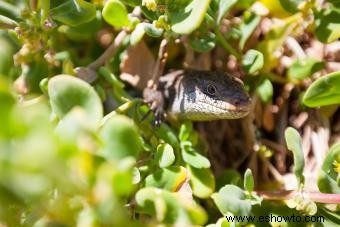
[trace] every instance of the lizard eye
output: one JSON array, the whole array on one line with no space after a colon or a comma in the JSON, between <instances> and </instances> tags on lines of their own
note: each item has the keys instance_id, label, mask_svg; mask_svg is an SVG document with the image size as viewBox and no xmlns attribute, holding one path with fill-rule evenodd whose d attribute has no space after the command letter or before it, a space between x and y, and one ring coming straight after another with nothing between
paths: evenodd
<instances>
[{"instance_id":1,"label":"lizard eye","mask_svg":"<svg viewBox=\"0 0 340 227\"><path fill-rule=\"evenodd\" d=\"M207 87L207 93L210 95L216 95L217 88L213 85L209 84Z\"/></svg>"}]
</instances>

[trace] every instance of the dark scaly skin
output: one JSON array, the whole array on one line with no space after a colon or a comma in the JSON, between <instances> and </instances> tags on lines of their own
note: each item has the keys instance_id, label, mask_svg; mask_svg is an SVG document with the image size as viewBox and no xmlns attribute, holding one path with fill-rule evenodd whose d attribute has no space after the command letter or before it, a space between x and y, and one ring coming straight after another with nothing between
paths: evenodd
<instances>
[{"instance_id":1,"label":"dark scaly skin","mask_svg":"<svg viewBox=\"0 0 340 227\"><path fill-rule=\"evenodd\" d=\"M168 114L174 115L182 119L187 119L197 121L208 121L222 119L235 119L244 117L249 113L251 102L249 96L245 91L241 81L223 72L202 71L192 70L187 70L183 71L176 71L161 77L159 83L158 90L153 92L144 92L144 98L149 100L149 104L151 100L164 100L164 102L157 106L154 101L154 103L150 105L158 108L150 108L156 113L162 113L159 109L165 109Z\"/></svg>"}]
</instances>

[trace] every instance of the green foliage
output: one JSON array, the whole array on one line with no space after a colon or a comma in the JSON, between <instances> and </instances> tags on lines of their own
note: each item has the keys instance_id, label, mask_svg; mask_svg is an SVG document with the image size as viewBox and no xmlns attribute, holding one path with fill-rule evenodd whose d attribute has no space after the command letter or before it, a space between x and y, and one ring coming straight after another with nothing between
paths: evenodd
<instances>
[{"instance_id":1,"label":"green foliage","mask_svg":"<svg viewBox=\"0 0 340 227\"><path fill-rule=\"evenodd\" d=\"M157 148L156 158L158 161L160 169L161 168L167 167L173 164L175 160L175 156L173 148L168 144L164 143L166 144L159 144Z\"/></svg>"},{"instance_id":2,"label":"green foliage","mask_svg":"<svg viewBox=\"0 0 340 227\"><path fill-rule=\"evenodd\" d=\"M0 29L12 28L18 26L17 22L5 16L0 15Z\"/></svg>"},{"instance_id":3,"label":"green foliage","mask_svg":"<svg viewBox=\"0 0 340 227\"><path fill-rule=\"evenodd\" d=\"M154 173L150 175L145 179L145 183L146 187L156 187L168 190L169 191L177 191L182 184L183 184L186 179L187 175L185 168L184 168L180 166L171 166L173 167L164 168L160 169Z\"/></svg>"},{"instance_id":4,"label":"green foliage","mask_svg":"<svg viewBox=\"0 0 340 227\"><path fill-rule=\"evenodd\" d=\"M221 21L226 14L237 1L238 0L234 0L228 1L218 0L218 12L217 19L216 23L219 24L221 23Z\"/></svg>"},{"instance_id":5,"label":"green foliage","mask_svg":"<svg viewBox=\"0 0 340 227\"><path fill-rule=\"evenodd\" d=\"M183 9L177 9L173 12L169 11L169 19L171 27L171 29L175 32L179 34L189 34L199 27L204 18L206 12L209 6L210 0L194 0Z\"/></svg>"},{"instance_id":6,"label":"green foliage","mask_svg":"<svg viewBox=\"0 0 340 227\"><path fill-rule=\"evenodd\" d=\"M190 37L189 42L190 45L192 49L198 52L206 52L212 50L215 46L216 40L216 36L214 33L210 32L206 32L203 36L198 36Z\"/></svg>"},{"instance_id":7,"label":"green foliage","mask_svg":"<svg viewBox=\"0 0 340 227\"><path fill-rule=\"evenodd\" d=\"M124 116L115 115L111 117L105 124L100 131L101 136L103 140L103 147L100 153L108 159L117 159L117 160L129 157L137 158L139 153L141 149L141 144L138 133L137 129L132 120Z\"/></svg>"},{"instance_id":8,"label":"green foliage","mask_svg":"<svg viewBox=\"0 0 340 227\"><path fill-rule=\"evenodd\" d=\"M152 24L146 23L142 23L142 24L144 28L145 33L150 36L153 37L157 38L158 37L162 36L163 32L163 29L158 28L156 27Z\"/></svg>"},{"instance_id":9,"label":"green foliage","mask_svg":"<svg viewBox=\"0 0 340 227\"><path fill-rule=\"evenodd\" d=\"M304 178L303 171L305 163L303 150L302 149L301 138L299 133L293 128L290 127L285 130L285 138L287 145L288 149L293 152L294 160L294 173L297 179L300 186L304 184Z\"/></svg>"},{"instance_id":10,"label":"green foliage","mask_svg":"<svg viewBox=\"0 0 340 227\"><path fill-rule=\"evenodd\" d=\"M125 5L118 0L110 0L106 2L102 12L104 20L111 25L116 27L118 28L123 27L127 27L131 25Z\"/></svg>"},{"instance_id":11,"label":"green foliage","mask_svg":"<svg viewBox=\"0 0 340 227\"><path fill-rule=\"evenodd\" d=\"M253 13L246 11L244 14L244 19L241 24L239 28L240 34L240 40L239 45L240 49L243 49L245 45L246 42L253 32L258 25L261 19L261 17Z\"/></svg>"},{"instance_id":12,"label":"green foliage","mask_svg":"<svg viewBox=\"0 0 340 227\"><path fill-rule=\"evenodd\" d=\"M309 87L304 95L303 99L303 103L307 106L312 107L322 106L335 104L339 104L340 102L340 92L339 88L340 84L340 72L335 72L324 76L313 82L313 84Z\"/></svg>"},{"instance_id":13,"label":"green foliage","mask_svg":"<svg viewBox=\"0 0 340 227\"><path fill-rule=\"evenodd\" d=\"M148 187L140 190L136 195L136 201L141 211L156 217L158 221L166 224L170 224L179 223L184 226L190 224L201 225L205 223L207 219L206 213L198 205L191 201L181 198L178 194L150 187Z\"/></svg>"},{"instance_id":14,"label":"green foliage","mask_svg":"<svg viewBox=\"0 0 340 227\"><path fill-rule=\"evenodd\" d=\"M131 34L130 41L131 45L135 45L136 44L140 41L141 41L145 33L144 25L145 24L141 23L140 24L139 23Z\"/></svg>"},{"instance_id":15,"label":"green foliage","mask_svg":"<svg viewBox=\"0 0 340 227\"><path fill-rule=\"evenodd\" d=\"M210 168L210 163L208 159L202 155L197 152L194 148L189 145L190 146L183 145L182 149L182 154L183 160L191 166L192 166L196 168Z\"/></svg>"},{"instance_id":16,"label":"green foliage","mask_svg":"<svg viewBox=\"0 0 340 227\"><path fill-rule=\"evenodd\" d=\"M0 50L0 56L1 54L0 63L0 75L7 75L9 72L13 63L13 56L15 52L16 51L14 46L11 43L11 41L9 37L5 35L1 30L0 32L0 46L2 47Z\"/></svg>"},{"instance_id":17,"label":"green foliage","mask_svg":"<svg viewBox=\"0 0 340 227\"><path fill-rule=\"evenodd\" d=\"M299 3L300 4L304 2L304 0L280 0L280 3L285 10L291 13L295 13L298 12Z\"/></svg>"},{"instance_id":18,"label":"green foliage","mask_svg":"<svg viewBox=\"0 0 340 227\"><path fill-rule=\"evenodd\" d=\"M288 149L293 152L293 170L300 186L292 198L282 197L279 202L273 202L261 197L258 189L278 190L275 184L261 185L259 171L246 169L243 178L241 174L250 162L264 163L264 170L274 168L268 155L264 154L267 128L263 127L268 119L252 119L258 113L261 105L271 107L269 115L275 117L275 107L294 113L311 111L294 99L304 93L302 103L310 108L328 105L337 106L340 102L340 72L329 72L330 64L325 60L298 54L300 50L289 47L287 37L301 44L315 37L323 43L332 43L340 38L340 5L338 0L319 5L317 1L287 0L183 0L111 0L105 1L89 0L31 1L8 0L0 2L0 144L0 226L215 226L262 226L263 223L229 222L226 217L257 215L323 215L326 221L319 226L337 226L340 219L336 207L315 203L304 187L304 160L300 134L289 126L284 133ZM169 118L158 126L153 125L154 116L139 96L141 92L122 81L119 76L122 72L139 82L147 82L152 72L133 72L147 67L143 57L149 55L155 58L160 39L168 39L168 60L166 70L182 67L182 61L193 59L201 53L211 51L199 66L205 68L207 63L213 68L235 70L245 82L248 91L256 102L251 117L244 122L252 130L246 133L257 150L252 157L242 157L242 163L234 161L224 143L225 164L239 169L221 169L215 162L219 157L214 156L192 122ZM340 145L336 144L329 149L318 176L318 187L321 192L340 194ZM279 223L269 222L268 226L291 226L292 222ZM239 137L236 146L248 145L249 141ZM123 30L128 35L118 36L123 40L113 40ZM277 137L282 131L281 125L272 136ZM218 138L224 138L218 128L214 132ZM289 64L281 60L283 56L290 59ZM293 91L286 96L291 84ZM212 146L220 147L219 143L212 142ZM147 47L143 51L137 43ZM298 223L305 227L311 223Z\"/></svg>"},{"instance_id":19,"label":"green foliage","mask_svg":"<svg viewBox=\"0 0 340 227\"><path fill-rule=\"evenodd\" d=\"M292 64L288 70L287 75L288 77L291 81L302 80L308 77L309 77L314 73L323 69L325 65L324 62L313 58L308 58L304 59L299 59L297 60Z\"/></svg>"},{"instance_id":20,"label":"green foliage","mask_svg":"<svg viewBox=\"0 0 340 227\"><path fill-rule=\"evenodd\" d=\"M242 64L246 72L250 74L253 74L260 70L263 66L264 62L263 55L261 52L251 49L247 51L247 52L244 56L242 62Z\"/></svg>"},{"instance_id":21,"label":"green foliage","mask_svg":"<svg viewBox=\"0 0 340 227\"><path fill-rule=\"evenodd\" d=\"M75 26L88 22L94 19L96 13L96 9L94 5L87 2L83 0L68 0L54 8L51 9L50 13L53 19L62 23L67 24L65 25Z\"/></svg>"},{"instance_id":22,"label":"green foliage","mask_svg":"<svg viewBox=\"0 0 340 227\"><path fill-rule=\"evenodd\" d=\"M340 193L340 180L339 174L340 152L340 144L334 144L329 150L326 158L319 173L318 180L318 186L320 191L326 193L336 193L336 194Z\"/></svg>"},{"instance_id":23,"label":"green foliage","mask_svg":"<svg viewBox=\"0 0 340 227\"><path fill-rule=\"evenodd\" d=\"M215 193L211 196L220 211L224 216L228 215L233 214L231 215L249 216L251 211L252 205L259 203L260 203L260 200L257 201L252 198L244 191L240 188L234 185L226 185L217 192L219 193Z\"/></svg>"},{"instance_id":24,"label":"green foliage","mask_svg":"<svg viewBox=\"0 0 340 227\"><path fill-rule=\"evenodd\" d=\"M258 86L257 85L256 92L260 98L264 103L267 103L271 101L272 100L273 92L273 86L270 80L268 79L262 79L262 80Z\"/></svg>"},{"instance_id":25,"label":"green foliage","mask_svg":"<svg viewBox=\"0 0 340 227\"><path fill-rule=\"evenodd\" d=\"M84 41L89 40L94 37L94 34L98 31L102 24L101 18L97 16L94 19L86 23L83 23L77 26L71 26L63 25L58 28L59 32L63 33L70 39L76 41Z\"/></svg>"},{"instance_id":26,"label":"green foliage","mask_svg":"<svg viewBox=\"0 0 340 227\"><path fill-rule=\"evenodd\" d=\"M78 107L82 108L86 113L88 119L92 121L94 126L98 124L103 116L103 110L101 102L99 97L93 88L88 84L80 79L67 75L58 75L49 80L48 87L48 92L52 109L55 114L61 119L65 117L73 108Z\"/></svg>"},{"instance_id":27,"label":"green foliage","mask_svg":"<svg viewBox=\"0 0 340 227\"><path fill-rule=\"evenodd\" d=\"M214 192L215 188L215 180L214 176L209 168L203 168L199 169L194 167L189 166L188 168L190 173L191 178L190 179L190 185L192 189L194 195L200 198L207 198Z\"/></svg>"},{"instance_id":28,"label":"green foliage","mask_svg":"<svg viewBox=\"0 0 340 227\"><path fill-rule=\"evenodd\" d=\"M252 173L252 171L248 168L245 173L244 176L244 188L249 192L253 191L254 187L254 181Z\"/></svg>"},{"instance_id":29,"label":"green foliage","mask_svg":"<svg viewBox=\"0 0 340 227\"><path fill-rule=\"evenodd\" d=\"M315 33L318 39L323 42L328 43L329 43L336 40L340 38L340 22L339 24L340 16L340 9L336 8L328 8L330 9L326 9L316 12L315 17L316 17L315 24L316 24Z\"/></svg>"}]
</instances>

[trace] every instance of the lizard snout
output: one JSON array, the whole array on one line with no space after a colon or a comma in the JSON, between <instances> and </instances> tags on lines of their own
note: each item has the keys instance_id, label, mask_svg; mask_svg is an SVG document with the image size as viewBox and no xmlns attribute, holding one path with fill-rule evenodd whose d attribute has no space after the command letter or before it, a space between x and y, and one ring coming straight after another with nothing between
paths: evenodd
<instances>
[{"instance_id":1,"label":"lizard snout","mask_svg":"<svg viewBox=\"0 0 340 227\"><path fill-rule=\"evenodd\" d=\"M231 104L235 107L235 109L242 112L247 113L250 111L251 103L251 99L247 94L247 96L235 98L236 99L231 100Z\"/></svg>"},{"instance_id":2,"label":"lizard snout","mask_svg":"<svg viewBox=\"0 0 340 227\"><path fill-rule=\"evenodd\" d=\"M251 100L250 97L245 97L243 98L239 98L232 101L232 103L233 105L242 107L245 106L249 106L251 104Z\"/></svg>"}]
</instances>

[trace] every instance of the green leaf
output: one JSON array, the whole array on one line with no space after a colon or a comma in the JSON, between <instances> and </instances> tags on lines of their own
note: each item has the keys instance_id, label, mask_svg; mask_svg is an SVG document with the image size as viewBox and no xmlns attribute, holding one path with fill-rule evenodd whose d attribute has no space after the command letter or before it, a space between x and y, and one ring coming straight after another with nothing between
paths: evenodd
<instances>
[{"instance_id":1,"label":"green leaf","mask_svg":"<svg viewBox=\"0 0 340 227\"><path fill-rule=\"evenodd\" d=\"M242 60L242 65L245 71L249 74L253 74L260 70L263 66L264 62L263 54L257 50L251 49L247 51Z\"/></svg>"},{"instance_id":2,"label":"green leaf","mask_svg":"<svg viewBox=\"0 0 340 227\"><path fill-rule=\"evenodd\" d=\"M154 173L145 178L145 186L148 187L155 187L165 189L173 192L178 190L183 184L187 178L187 172L185 168L180 166L171 166L171 167L159 169Z\"/></svg>"},{"instance_id":3,"label":"green leaf","mask_svg":"<svg viewBox=\"0 0 340 227\"><path fill-rule=\"evenodd\" d=\"M217 181L217 189L219 189L228 184L232 184L237 186L242 187L243 181L242 183L242 178L239 172L233 169L225 169L217 178L216 183Z\"/></svg>"},{"instance_id":4,"label":"green leaf","mask_svg":"<svg viewBox=\"0 0 340 227\"><path fill-rule=\"evenodd\" d=\"M338 8L340 8L340 0L329 0L327 1L333 4L333 6L334 6Z\"/></svg>"},{"instance_id":5,"label":"green leaf","mask_svg":"<svg viewBox=\"0 0 340 227\"><path fill-rule=\"evenodd\" d=\"M143 37L145 33L144 27L143 23L139 23L136 27L131 34L130 39L131 46L132 45L136 45Z\"/></svg>"},{"instance_id":6,"label":"green leaf","mask_svg":"<svg viewBox=\"0 0 340 227\"><path fill-rule=\"evenodd\" d=\"M1 45L0 52L0 75L8 75L13 65L13 56L16 52L17 51L15 47L6 34L2 33L0 33L0 47Z\"/></svg>"},{"instance_id":7,"label":"green leaf","mask_svg":"<svg viewBox=\"0 0 340 227\"><path fill-rule=\"evenodd\" d=\"M244 175L244 189L248 191L248 192L252 192L254 188L254 181L251 169L247 168L247 169Z\"/></svg>"},{"instance_id":8,"label":"green leaf","mask_svg":"<svg viewBox=\"0 0 340 227\"><path fill-rule=\"evenodd\" d=\"M65 25L75 26L88 22L94 19L96 15L96 9L94 5L90 3L83 0L69 0L65 2L52 9L51 8L50 14L52 18L53 19L62 23L67 24Z\"/></svg>"},{"instance_id":9,"label":"green leaf","mask_svg":"<svg viewBox=\"0 0 340 227\"><path fill-rule=\"evenodd\" d=\"M41 9L41 22L44 23L44 21L48 18L50 11L51 4L50 0L41 0L40 3L41 7L40 5Z\"/></svg>"},{"instance_id":10,"label":"green leaf","mask_svg":"<svg viewBox=\"0 0 340 227\"><path fill-rule=\"evenodd\" d=\"M108 0L105 4L102 13L104 20L111 25L118 28L131 26L131 23L128 17L128 13L126 8L125 5L118 0Z\"/></svg>"},{"instance_id":11,"label":"green leaf","mask_svg":"<svg viewBox=\"0 0 340 227\"><path fill-rule=\"evenodd\" d=\"M232 212L233 215L244 216L248 216L250 213L252 205L251 201L247 199L247 196L245 192L240 188L234 185L226 185L217 192L219 193L215 193L211 196L214 201L214 202L222 214L225 216Z\"/></svg>"},{"instance_id":12,"label":"green leaf","mask_svg":"<svg viewBox=\"0 0 340 227\"><path fill-rule=\"evenodd\" d=\"M228 11L234 6L237 1L238 0L227 0L229 1L223 0L219 0L218 14L217 17L217 24L221 24L220 23Z\"/></svg>"},{"instance_id":13,"label":"green leaf","mask_svg":"<svg viewBox=\"0 0 340 227\"><path fill-rule=\"evenodd\" d=\"M159 144L157 148L156 159L158 161L159 167L163 168L166 167L167 167L173 164L175 160L175 156L173 148L168 144L164 143L166 144Z\"/></svg>"},{"instance_id":14,"label":"green leaf","mask_svg":"<svg viewBox=\"0 0 340 227\"><path fill-rule=\"evenodd\" d=\"M185 220L186 225L197 225L202 226L207 220L207 216L204 210L192 200L189 200L182 197L177 193L174 193L156 188L148 187L140 190L136 193L136 202L138 206L137 208L141 213L145 213L155 217L160 222L167 224L183 223L183 220Z\"/></svg>"},{"instance_id":15,"label":"green leaf","mask_svg":"<svg viewBox=\"0 0 340 227\"><path fill-rule=\"evenodd\" d=\"M256 94L258 94L262 102L267 103L271 101L273 96L273 86L270 80L268 79L263 79L260 84L256 87Z\"/></svg>"},{"instance_id":16,"label":"green leaf","mask_svg":"<svg viewBox=\"0 0 340 227\"><path fill-rule=\"evenodd\" d=\"M157 28L152 24L148 23L140 23L143 25L145 33L151 37L155 37L156 38L162 36L163 32L163 29Z\"/></svg>"},{"instance_id":17,"label":"green leaf","mask_svg":"<svg viewBox=\"0 0 340 227\"><path fill-rule=\"evenodd\" d=\"M180 141L186 141L189 139L191 132L192 134L193 129L193 125L191 121L185 121L181 126L179 132L179 137Z\"/></svg>"},{"instance_id":18,"label":"green leaf","mask_svg":"<svg viewBox=\"0 0 340 227\"><path fill-rule=\"evenodd\" d=\"M207 158L200 154L194 148L190 146L182 145L182 152L183 160L188 164L196 168L210 168L210 162Z\"/></svg>"},{"instance_id":19,"label":"green leaf","mask_svg":"<svg viewBox=\"0 0 340 227\"><path fill-rule=\"evenodd\" d=\"M323 216L324 217L324 221L322 226L326 227L331 226L338 226L340 223L340 216L339 212L333 212L335 211L327 208L325 207L327 206L318 206L318 211L317 215L319 214Z\"/></svg>"},{"instance_id":20,"label":"green leaf","mask_svg":"<svg viewBox=\"0 0 340 227\"><path fill-rule=\"evenodd\" d=\"M20 18L21 7L14 5L5 1L0 1L0 15L2 15L10 18L14 20Z\"/></svg>"},{"instance_id":21,"label":"green leaf","mask_svg":"<svg viewBox=\"0 0 340 227\"><path fill-rule=\"evenodd\" d=\"M340 72L335 72L324 76L320 78L313 82L307 90L303 97L303 102L306 106L311 107L323 106L327 105L338 104L340 103Z\"/></svg>"},{"instance_id":22,"label":"green leaf","mask_svg":"<svg viewBox=\"0 0 340 227\"><path fill-rule=\"evenodd\" d=\"M135 160L132 158L127 158L120 160L119 165L113 165L112 162L106 162L102 163L96 171L96 180L102 184L106 184L108 188L112 190L116 196L129 196L134 189L134 185L132 184L133 170L133 165L135 165Z\"/></svg>"},{"instance_id":23,"label":"green leaf","mask_svg":"<svg viewBox=\"0 0 340 227\"><path fill-rule=\"evenodd\" d=\"M40 81L48 76L48 66L45 61L41 59L38 59L30 63L29 67L23 69L23 71L22 75L30 92L33 93L40 93L41 91L39 85Z\"/></svg>"},{"instance_id":24,"label":"green leaf","mask_svg":"<svg viewBox=\"0 0 340 227\"><path fill-rule=\"evenodd\" d=\"M321 42L328 43L332 42L340 38L340 9L339 9L331 7L330 8L322 10L318 12L315 12L315 26L316 24L315 30L315 34L316 36Z\"/></svg>"},{"instance_id":25,"label":"green leaf","mask_svg":"<svg viewBox=\"0 0 340 227\"><path fill-rule=\"evenodd\" d=\"M215 188L215 179L210 169L206 168L199 169L194 167L188 166L188 170L190 171L190 185L192 189L194 195L200 198L207 198L214 192Z\"/></svg>"},{"instance_id":26,"label":"green leaf","mask_svg":"<svg viewBox=\"0 0 340 227\"><path fill-rule=\"evenodd\" d=\"M117 171L112 177L112 181L113 189L116 195L121 196L129 196L134 189L134 187L132 184L132 173L127 171Z\"/></svg>"},{"instance_id":27,"label":"green leaf","mask_svg":"<svg viewBox=\"0 0 340 227\"><path fill-rule=\"evenodd\" d=\"M5 16L0 15L0 29L11 29L16 27L17 25L18 27L18 23L15 21Z\"/></svg>"},{"instance_id":28,"label":"green leaf","mask_svg":"<svg viewBox=\"0 0 340 227\"><path fill-rule=\"evenodd\" d=\"M94 37L99 30L102 24L101 21L102 20L98 17L97 17L90 21L77 26L73 26L63 25L58 28L58 31L65 34L69 39L76 41L82 41L90 39Z\"/></svg>"},{"instance_id":29,"label":"green leaf","mask_svg":"<svg viewBox=\"0 0 340 227\"><path fill-rule=\"evenodd\" d=\"M318 187L321 192L326 193L332 193L339 194L340 192L340 186L338 181L337 183L337 179L340 174L336 172L335 168L339 168L340 164L340 143L337 143L330 148L328 152L318 176Z\"/></svg>"},{"instance_id":30,"label":"green leaf","mask_svg":"<svg viewBox=\"0 0 340 227\"><path fill-rule=\"evenodd\" d=\"M241 35L240 39L239 44L240 49L243 49L246 42L253 32L258 25L261 19L261 17L253 13L247 12L245 12L243 21L239 28L240 33Z\"/></svg>"},{"instance_id":31,"label":"green leaf","mask_svg":"<svg viewBox=\"0 0 340 227\"><path fill-rule=\"evenodd\" d=\"M39 84L40 90L44 93L42 94L48 95L48 78L45 78L41 80Z\"/></svg>"},{"instance_id":32,"label":"green leaf","mask_svg":"<svg viewBox=\"0 0 340 227\"><path fill-rule=\"evenodd\" d=\"M239 9L244 10L251 8L251 7L254 3L257 0L238 0L236 5L235 8L241 10Z\"/></svg>"},{"instance_id":33,"label":"green leaf","mask_svg":"<svg viewBox=\"0 0 340 227\"><path fill-rule=\"evenodd\" d=\"M198 35L193 36L189 36L189 43L193 50L194 50L198 52L206 52L211 50L215 47L216 41L216 36L215 34L211 32L207 32L207 33L200 36Z\"/></svg>"},{"instance_id":34,"label":"green leaf","mask_svg":"<svg viewBox=\"0 0 340 227\"><path fill-rule=\"evenodd\" d=\"M114 159L119 160L130 156L136 158L141 150L141 142L137 128L132 120L127 117L123 115L114 115L106 122L100 131L101 139L102 137L103 143L102 148L100 152L103 156L109 159Z\"/></svg>"},{"instance_id":35,"label":"green leaf","mask_svg":"<svg viewBox=\"0 0 340 227\"><path fill-rule=\"evenodd\" d=\"M291 81L300 80L302 80L306 78L311 76L314 73L323 69L325 65L324 61L322 61L312 58L308 58L304 59L297 59L289 68L287 73L288 77Z\"/></svg>"},{"instance_id":36,"label":"green leaf","mask_svg":"<svg viewBox=\"0 0 340 227\"><path fill-rule=\"evenodd\" d=\"M282 7L287 11L291 13L295 13L299 11L298 6L303 2L305 1L303 0L279 0Z\"/></svg>"},{"instance_id":37,"label":"green leaf","mask_svg":"<svg viewBox=\"0 0 340 227\"><path fill-rule=\"evenodd\" d=\"M175 33L182 34L189 34L199 27L204 18L205 13L207 12L209 6L210 0L192 0L186 7L182 8L179 9L175 11L169 12L169 16L171 28Z\"/></svg>"},{"instance_id":38,"label":"green leaf","mask_svg":"<svg viewBox=\"0 0 340 227\"><path fill-rule=\"evenodd\" d=\"M180 147L179 142L176 135L173 131L167 124L163 123L160 127L156 129L156 133L158 137L165 141L165 142L169 144L176 150L178 150Z\"/></svg>"},{"instance_id":39,"label":"green leaf","mask_svg":"<svg viewBox=\"0 0 340 227\"><path fill-rule=\"evenodd\" d=\"M150 21L157 21L159 17L157 13L157 12L152 11L148 9L147 8L146 6L142 6L141 9L144 17Z\"/></svg>"},{"instance_id":40,"label":"green leaf","mask_svg":"<svg viewBox=\"0 0 340 227\"><path fill-rule=\"evenodd\" d=\"M59 121L56 130L57 133L62 140L65 141L69 142L71 144L79 138L79 135L85 134L92 131L96 130L97 126L90 119L89 121L89 117L84 109L80 108L73 108L72 110L65 115L61 121Z\"/></svg>"},{"instance_id":41,"label":"green leaf","mask_svg":"<svg viewBox=\"0 0 340 227\"><path fill-rule=\"evenodd\" d=\"M123 3L133 7L135 7L142 4L142 0L121 0Z\"/></svg>"},{"instance_id":42,"label":"green leaf","mask_svg":"<svg viewBox=\"0 0 340 227\"><path fill-rule=\"evenodd\" d=\"M10 86L8 82L2 77L0 75L0 101L1 105L0 112L0 126L1 124L0 131L0 139L2 135L7 135L11 129L10 118L12 110L15 104L16 100L14 96L10 91Z\"/></svg>"},{"instance_id":43,"label":"green leaf","mask_svg":"<svg viewBox=\"0 0 340 227\"><path fill-rule=\"evenodd\" d=\"M59 75L50 79L48 85L48 92L50 99L51 106L54 113L61 119L70 111L75 107L80 107L84 109L88 117L88 120L92 122L93 126L98 125L103 116L103 109L100 98L95 91L89 84L82 80L72 76L66 75Z\"/></svg>"},{"instance_id":44,"label":"green leaf","mask_svg":"<svg viewBox=\"0 0 340 227\"><path fill-rule=\"evenodd\" d=\"M296 177L300 185L304 184L304 178L303 174L304 166L304 156L302 148L301 138L299 133L298 132L298 131L291 127L288 127L285 131L285 138L288 149L293 152L294 160L294 168L293 170Z\"/></svg>"}]
</instances>

